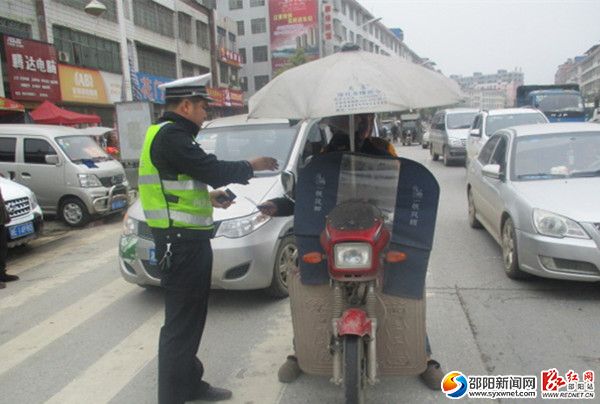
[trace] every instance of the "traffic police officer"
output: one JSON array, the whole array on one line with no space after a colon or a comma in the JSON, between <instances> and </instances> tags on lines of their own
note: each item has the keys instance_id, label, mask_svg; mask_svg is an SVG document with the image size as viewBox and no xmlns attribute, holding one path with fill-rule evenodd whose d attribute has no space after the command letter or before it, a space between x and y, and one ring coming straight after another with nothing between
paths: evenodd
<instances>
[{"instance_id":1,"label":"traffic police officer","mask_svg":"<svg viewBox=\"0 0 600 404\"><path fill-rule=\"evenodd\" d=\"M206 87L211 75L209 74L181 79L161 85L165 91L166 111L156 124L149 127L141 153L138 184L141 202L147 222L151 228L161 269L161 282L165 298L165 323L161 329L159 343L158 399L160 404L179 404L193 400L219 401L231 398L232 392L214 387L202 380L204 370L201 362L196 356L204 328L211 282L212 254L210 239L213 233L212 207L227 208L232 202L217 197L228 195L223 190L209 191L208 184L215 189L231 183L247 184L256 171L278 169L274 158L263 157L248 161L227 162L218 160L214 155L205 153L194 139L207 116L206 109L210 100Z\"/></svg>"}]
</instances>

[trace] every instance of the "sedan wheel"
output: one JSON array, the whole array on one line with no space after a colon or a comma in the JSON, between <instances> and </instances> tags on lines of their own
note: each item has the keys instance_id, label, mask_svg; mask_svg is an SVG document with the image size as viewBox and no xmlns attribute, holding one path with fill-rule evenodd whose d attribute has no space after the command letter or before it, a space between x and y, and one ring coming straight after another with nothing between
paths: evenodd
<instances>
[{"instance_id":1,"label":"sedan wheel","mask_svg":"<svg viewBox=\"0 0 600 404\"><path fill-rule=\"evenodd\" d=\"M295 240L294 236L286 236L281 241L276 257L271 285L267 290L267 293L272 296L278 298L288 297L287 283L289 272L297 268L298 266L298 250L295 244Z\"/></svg>"},{"instance_id":2,"label":"sedan wheel","mask_svg":"<svg viewBox=\"0 0 600 404\"><path fill-rule=\"evenodd\" d=\"M520 270L519 266L516 239L516 236L513 223L511 218L507 218L502 229L502 253L505 272L508 277L512 279L523 279L528 277L528 274Z\"/></svg>"},{"instance_id":3,"label":"sedan wheel","mask_svg":"<svg viewBox=\"0 0 600 404\"><path fill-rule=\"evenodd\" d=\"M467 198L468 196L468 213L469 223L470 227L478 229L480 229L482 226L478 219L476 217L476 211L474 203L471 188L470 190L469 188Z\"/></svg>"}]
</instances>

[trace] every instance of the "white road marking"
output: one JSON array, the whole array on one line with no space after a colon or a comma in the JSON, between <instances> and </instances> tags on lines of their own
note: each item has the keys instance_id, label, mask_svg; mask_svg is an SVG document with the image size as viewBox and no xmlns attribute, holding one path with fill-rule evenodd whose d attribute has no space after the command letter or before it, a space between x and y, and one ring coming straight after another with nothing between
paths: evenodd
<instances>
[{"instance_id":1,"label":"white road marking","mask_svg":"<svg viewBox=\"0 0 600 404\"><path fill-rule=\"evenodd\" d=\"M162 307L158 312L129 335L120 343L93 364L81 375L75 379L47 401L46 404L79 404L87 398L93 398L92 402L107 403L124 387L156 356L158 347L158 336L159 330L164 320L164 315Z\"/></svg>"},{"instance_id":2,"label":"white road marking","mask_svg":"<svg viewBox=\"0 0 600 404\"><path fill-rule=\"evenodd\" d=\"M109 259L116 259L117 253L114 248L103 252L89 260L84 261L80 264L69 266L58 271L52 272L52 278L42 279L23 289L17 293L3 298L0 302L0 313L5 309L18 307L35 298L60 285L68 282L81 275L104 266Z\"/></svg>"},{"instance_id":3,"label":"white road marking","mask_svg":"<svg viewBox=\"0 0 600 404\"><path fill-rule=\"evenodd\" d=\"M66 308L49 317L44 321L10 340L0 346L0 376L7 371L23 362L28 358L86 321L131 291L136 287L126 282L119 278Z\"/></svg>"},{"instance_id":4,"label":"white road marking","mask_svg":"<svg viewBox=\"0 0 600 404\"><path fill-rule=\"evenodd\" d=\"M260 343L252 348L248 357L243 360L244 368L238 368L224 385L234 392L232 403L257 404L278 402L284 387L277 379L277 371L288 355L292 354L292 343L293 335L289 302L282 301L279 309L270 317L275 319L274 324L269 327L269 336ZM240 393L236 397L236 391Z\"/></svg>"}]
</instances>

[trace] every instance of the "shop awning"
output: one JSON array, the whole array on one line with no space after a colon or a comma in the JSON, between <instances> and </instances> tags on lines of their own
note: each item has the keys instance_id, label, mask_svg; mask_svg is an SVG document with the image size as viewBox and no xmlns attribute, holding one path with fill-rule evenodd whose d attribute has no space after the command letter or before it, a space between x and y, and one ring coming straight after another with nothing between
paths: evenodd
<instances>
[{"instance_id":1,"label":"shop awning","mask_svg":"<svg viewBox=\"0 0 600 404\"><path fill-rule=\"evenodd\" d=\"M81 114L61 108L48 101L44 101L38 108L31 112L31 116L36 123L43 124L65 125L86 124L98 124L102 121L99 116L94 114Z\"/></svg>"},{"instance_id":2,"label":"shop awning","mask_svg":"<svg viewBox=\"0 0 600 404\"><path fill-rule=\"evenodd\" d=\"M0 97L0 111L19 112L24 112L25 109L23 105L17 102L7 98Z\"/></svg>"}]
</instances>

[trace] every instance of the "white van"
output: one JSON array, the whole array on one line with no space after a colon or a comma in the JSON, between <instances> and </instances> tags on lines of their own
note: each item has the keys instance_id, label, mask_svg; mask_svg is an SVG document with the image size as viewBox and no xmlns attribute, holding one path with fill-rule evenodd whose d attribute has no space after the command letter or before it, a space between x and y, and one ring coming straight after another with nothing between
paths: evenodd
<instances>
[{"instance_id":1,"label":"white van","mask_svg":"<svg viewBox=\"0 0 600 404\"><path fill-rule=\"evenodd\" d=\"M12 247L26 243L39 236L42 230L43 224L43 215L34 193L26 187L2 177L0 177L0 189L11 220L5 227L4 231L7 233L8 247Z\"/></svg>"},{"instance_id":2,"label":"white van","mask_svg":"<svg viewBox=\"0 0 600 404\"><path fill-rule=\"evenodd\" d=\"M124 170L121 164L103 151L91 137L80 130L68 127L45 125L17 124L0 125L0 172L3 176L28 187L34 192L44 213L58 215L69 225L75 227L83 226L94 217L123 212L129 206L130 192Z\"/></svg>"}]
</instances>

